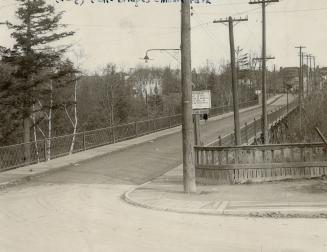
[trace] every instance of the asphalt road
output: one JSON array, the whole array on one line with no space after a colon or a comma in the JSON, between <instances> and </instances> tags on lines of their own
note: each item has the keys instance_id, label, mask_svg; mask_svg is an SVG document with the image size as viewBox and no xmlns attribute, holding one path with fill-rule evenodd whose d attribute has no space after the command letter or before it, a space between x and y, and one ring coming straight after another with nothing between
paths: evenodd
<instances>
[{"instance_id":1,"label":"asphalt road","mask_svg":"<svg viewBox=\"0 0 327 252\"><path fill-rule=\"evenodd\" d=\"M319 219L266 219L193 215L153 211L128 205L121 199L121 195L132 186L149 180L180 164L182 159L181 134L177 133L153 141L141 144L69 167L22 185L0 192L0 251L138 251L258 251L263 252L281 251L285 252L320 251L327 251L327 221ZM233 121L231 117L221 120L208 122L202 125L205 141L229 132L233 127ZM259 108L241 115L243 121L251 121L262 113ZM286 101L283 98L269 108L277 106Z\"/></svg>"}]
</instances>

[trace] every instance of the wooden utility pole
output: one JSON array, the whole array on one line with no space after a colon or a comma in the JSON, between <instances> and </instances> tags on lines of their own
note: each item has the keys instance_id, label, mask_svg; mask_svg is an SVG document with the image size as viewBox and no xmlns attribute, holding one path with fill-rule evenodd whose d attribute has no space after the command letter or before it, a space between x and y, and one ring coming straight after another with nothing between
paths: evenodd
<instances>
[{"instance_id":1,"label":"wooden utility pole","mask_svg":"<svg viewBox=\"0 0 327 252\"><path fill-rule=\"evenodd\" d=\"M299 71L299 105L300 113L299 120L300 132L302 132L302 112L303 94L303 49L307 47L301 46L297 46L299 47L294 47L298 49L299 49L300 64Z\"/></svg>"},{"instance_id":2,"label":"wooden utility pole","mask_svg":"<svg viewBox=\"0 0 327 252\"><path fill-rule=\"evenodd\" d=\"M196 193L195 171L194 162L195 158L194 153L194 136L192 114L192 86L191 63L191 37L190 14L190 0L185 0L181 2L181 51L182 95L182 128L183 150L183 175L184 193Z\"/></svg>"},{"instance_id":3,"label":"wooden utility pole","mask_svg":"<svg viewBox=\"0 0 327 252\"><path fill-rule=\"evenodd\" d=\"M201 146L202 143L201 142L200 124L200 114L195 114L194 116L193 114L194 126L194 144L197 146Z\"/></svg>"},{"instance_id":4,"label":"wooden utility pole","mask_svg":"<svg viewBox=\"0 0 327 252\"><path fill-rule=\"evenodd\" d=\"M266 109L267 103L267 99L264 103L264 97L268 97L267 96L266 88L264 90L263 88L264 86L262 85L262 105L262 112L261 125L261 129L264 137L265 128L268 133L268 128L267 130L268 125L267 113L267 107ZM267 62L269 60L273 60L276 58L271 56L266 56L265 61ZM264 59L262 58L257 57L253 59L257 61L261 61ZM265 141L263 138L263 144L268 142L268 138L267 137ZM262 116L266 113L266 117ZM266 121L264 121L264 118L266 118ZM265 86L266 87L266 83ZM265 126L266 124L266 128ZM267 72L267 69L266 70Z\"/></svg>"},{"instance_id":5,"label":"wooden utility pole","mask_svg":"<svg viewBox=\"0 0 327 252\"><path fill-rule=\"evenodd\" d=\"M311 53L309 56L309 69L310 83L309 82L310 86L311 88L313 84L312 81L313 77L312 79L312 62L313 56Z\"/></svg>"},{"instance_id":6,"label":"wooden utility pole","mask_svg":"<svg viewBox=\"0 0 327 252\"><path fill-rule=\"evenodd\" d=\"M264 144L268 143L268 125L267 108L267 104L266 83L266 32L266 5L273 2L279 2L279 0L253 0L255 1L250 1L249 4L261 4L262 6L262 120L263 145Z\"/></svg>"},{"instance_id":7,"label":"wooden utility pole","mask_svg":"<svg viewBox=\"0 0 327 252\"><path fill-rule=\"evenodd\" d=\"M306 57L307 61L307 69L306 73L307 79L306 83L307 85L307 97L309 93L310 81L310 74L309 65L309 61L310 55L308 54L303 55Z\"/></svg>"},{"instance_id":8,"label":"wooden utility pole","mask_svg":"<svg viewBox=\"0 0 327 252\"><path fill-rule=\"evenodd\" d=\"M312 89L313 91L313 87L315 90L317 85L316 80L316 57L314 56L312 56L313 60L313 72L314 78L313 76L314 80L314 83Z\"/></svg>"},{"instance_id":9,"label":"wooden utility pole","mask_svg":"<svg viewBox=\"0 0 327 252\"><path fill-rule=\"evenodd\" d=\"M235 145L241 145L241 133L240 126L239 109L238 92L237 73L235 55L234 31L233 26L234 28L234 22L237 22L248 21L248 18L244 18L234 19L230 16L230 17L226 19L214 20L213 23L228 23L229 25L229 31L230 47L231 63L232 81L233 99L234 117L235 139Z\"/></svg>"}]
</instances>

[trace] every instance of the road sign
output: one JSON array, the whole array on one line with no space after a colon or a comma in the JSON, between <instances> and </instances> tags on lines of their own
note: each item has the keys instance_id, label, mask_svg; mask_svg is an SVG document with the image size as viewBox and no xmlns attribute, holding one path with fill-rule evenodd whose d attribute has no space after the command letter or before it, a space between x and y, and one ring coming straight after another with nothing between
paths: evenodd
<instances>
[{"instance_id":1,"label":"road sign","mask_svg":"<svg viewBox=\"0 0 327 252\"><path fill-rule=\"evenodd\" d=\"M192 91L192 109L210 109L211 107L211 94L210 90L204 90L202 91Z\"/></svg>"}]
</instances>

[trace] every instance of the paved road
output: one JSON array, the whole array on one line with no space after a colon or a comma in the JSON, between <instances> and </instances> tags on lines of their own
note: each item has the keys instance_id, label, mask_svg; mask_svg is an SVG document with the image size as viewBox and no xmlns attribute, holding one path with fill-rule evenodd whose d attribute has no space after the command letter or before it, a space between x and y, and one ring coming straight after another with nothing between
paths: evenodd
<instances>
[{"instance_id":1,"label":"paved road","mask_svg":"<svg viewBox=\"0 0 327 252\"><path fill-rule=\"evenodd\" d=\"M61 170L23 185L0 191L0 251L165 251L272 251L294 252L311 251L327 251L327 221L319 219L265 219L188 215L148 210L127 205L120 196L133 185L142 183L165 172L181 163L181 134L176 133L105 156L87 161ZM221 120L207 122L203 127L207 132L203 135L206 140L213 136L222 135L232 128L232 117ZM260 108L242 114L242 121L252 119L260 114ZM282 99L272 106L280 105L286 99Z\"/></svg>"}]
</instances>

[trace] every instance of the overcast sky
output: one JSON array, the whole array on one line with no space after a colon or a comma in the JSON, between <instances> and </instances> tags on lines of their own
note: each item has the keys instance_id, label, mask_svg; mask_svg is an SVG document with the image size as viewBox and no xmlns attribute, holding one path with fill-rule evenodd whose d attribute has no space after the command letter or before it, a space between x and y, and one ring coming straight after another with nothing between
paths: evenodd
<instances>
[{"instance_id":1,"label":"overcast sky","mask_svg":"<svg viewBox=\"0 0 327 252\"><path fill-rule=\"evenodd\" d=\"M154 2L142 3L137 7L132 3L123 3L111 2L107 4L99 2L92 4L90 0L86 0L82 6L75 5L73 0L59 3L54 0L48 0L49 4L55 5L58 10L65 10L63 23L69 24L69 29L76 31L76 35L65 42L74 44L75 51L83 51L82 66L89 71L95 71L110 62L129 69L145 62L139 59L144 57L146 50L152 48L180 48L180 3L169 3L163 4ZM282 0L278 3L272 3L267 8L267 54L277 57L275 61L269 61L269 67L275 66L292 66L298 64L297 51L294 47L301 44L307 47L306 51L317 56L317 63L322 66L327 64L326 44L327 40L327 0ZM208 63L217 65L229 59L229 45L228 28L224 25L211 23L215 19L225 18L229 16L238 17L248 15L249 21L238 24L235 28L235 44L247 51L253 51L260 56L261 46L261 5L249 5L247 0L211 0L211 4L193 4L192 29L192 67L199 67ZM154 59L147 65L162 66L170 65L175 68L179 67L180 53L151 52L149 56ZM0 11L1 21L7 20L14 21L15 0L0 0ZM13 43L5 26L0 26L1 45L9 46Z\"/></svg>"}]
</instances>

